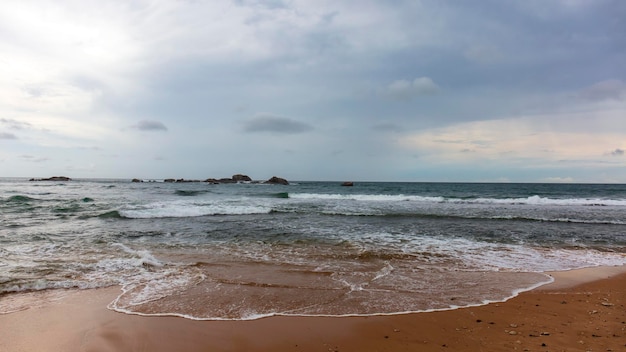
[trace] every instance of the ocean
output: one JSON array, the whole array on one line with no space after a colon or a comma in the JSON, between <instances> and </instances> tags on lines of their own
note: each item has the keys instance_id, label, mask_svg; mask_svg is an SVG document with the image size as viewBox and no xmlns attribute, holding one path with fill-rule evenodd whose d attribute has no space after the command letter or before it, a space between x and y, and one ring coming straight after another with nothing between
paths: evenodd
<instances>
[{"instance_id":1,"label":"ocean","mask_svg":"<svg viewBox=\"0 0 626 352\"><path fill-rule=\"evenodd\" d=\"M277 315L314 316L368 316L451 309L500 301L551 281L546 272L597 266L626 265L626 185L608 184L410 183L380 182L356 182L353 187L342 187L339 182L293 182L289 185L132 182L128 180L81 179L59 182L0 178L0 314L24 309L24 296L32 296L32 303L55 299L61 291L118 286L121 292L108 308L128 314L181 316L192 319L245 320Z\"/></svg>"}]
</instances>

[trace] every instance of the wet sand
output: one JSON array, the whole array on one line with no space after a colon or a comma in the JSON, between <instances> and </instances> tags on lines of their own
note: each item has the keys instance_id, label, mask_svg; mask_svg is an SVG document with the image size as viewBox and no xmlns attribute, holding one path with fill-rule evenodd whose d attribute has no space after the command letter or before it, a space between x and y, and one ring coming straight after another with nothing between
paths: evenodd
<instances>
[{"instance_id":1,"label":"wet sand","mask_svg":"<svg viewBox=\"0 0 626 352\"><path fill-rule=\"evenodd\" d=\"M196 321L174 317L146 317L122 314L108 310L105 306L117 296L119 288L57 292L43 304L34 296L3 296L0 300L22 299L29 308L13 313L0 315L0 351L292 351L626 351L626 272L624 267L587 269L553 274L555 283L524 293L506 302L447 311L386 316L339 318L315 317L275 317L249 321Z\"/></svg>"}]
</instances>

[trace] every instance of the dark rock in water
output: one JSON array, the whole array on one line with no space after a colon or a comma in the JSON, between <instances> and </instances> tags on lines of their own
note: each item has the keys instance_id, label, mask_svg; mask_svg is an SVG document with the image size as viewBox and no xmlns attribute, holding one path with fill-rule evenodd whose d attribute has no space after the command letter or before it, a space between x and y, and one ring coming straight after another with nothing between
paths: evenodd
<instances>
[{"instance_id":1,"label":"dark rock in water","mask_svg":"<svg viewBox=\"0 0 626 352\"><path fill-rule=\"evenodd\" d=\"M241 174L236 174L229 178L223 178L217 179L213 178L209 178L203 181L208 183L215 184L229 184L243 182L251 182L252 180L249 176Z\"/></svg>"},{"instance_id":2,"label":"dark rock in water","mask_svg":"<svg viewBox=\"0 0 626 352\"><path fill-rule=\"evenodd\" d=\"M354 183L350 181L346 181L348 182L344 182L340 185L343 186L350 187L354 186Z\"/></svg>"},{"instance_id":3,"label":"dark rock in water","mask_svg":"<svg viewBox=\"0 0 626 352\"><path fill-rule=\"evenodd\" d=\"M135 178L130 181L134 183L139 183L144 182L144 181L140 179Z\"/></svg>"},{"instance_id":4,"label":"dark rock in water","mask_svg":"<svg viewBox=\"0 0 626 352\"><path fill-rule=\"evenodd\" d=\"M50 181L71 181L72 179L68 177L64 176L54 176L47 179L45 179L43 180Z\"/></svg>"},{"instance_id":5,"label":"dark rock in water","mask_svg":"<svg viewBox=\"0 0 626 352\"><path fill-rule=\"evenodd\" d=\"M71 181L71 178L64 176L54 176L49 178L35 179L33 178L29 180L31 181Z\"/></svg>"},{"instance_id":6,"label":"dark rock in water","mask_svg":"<svg viewBox=\"0 0 626 352\"><path fill-rule=\"evenodd\" d=\"M232 180L236 182L249 182L253 180L249 177L249 176L241 174L236 174L232 176Z\"/></svg>"},{"instance_id":7,"label":"dark rock in water","mask_svg":"<svg viewBox=\"0 0 626 352\"><path fill-rule=\"evenodd\" d=\"M185 183L198 182L202 182L199 180L188 180L181 178L182 179L178 179L174 182L179 183Z\"/></svg>"},{"instance_id":8,"label":"dark rock in water","mask_svg":"<svg viewBox=\"0 0 626 352\"><path fill-rule=\"evenodd\" d=\"M180 183L199 182L203 182L211 184L231 184L243 182L256 183L261 183L260 181L253 181L252 178L247 175L243 174L235 174L229 178L222 178L218 179L214 178L208 178L204 180L190 180L182 178L176 179L172 178L164 179L163 182L168 183ZM262 183L273 184L289 185L289 182L285 179L275 176L270 179ZM132 182L153 182L151 181L144 181L141 179L132 179Z\"/></svg>"},{"instance_id":9,"label":"dark rock in water","mask_svg":"<svg viewBox=\"0 0 626 352\"><path fill-rule=\"evenodd\" d=\"M289 183L286 179L274 176L273 177L263 183L270 184L289 185Z\"/></svg>"},{"instance_id":10,"label":"dark rock in water","mask_svg":"<svg viewBox=\"0 0 626 352\"><path fill-rule=\"evenodd\" d=\"M236 181L231 178L221 178L217 181L220 183L235 183L238 181Z\"/></svg>"}]
</instances>

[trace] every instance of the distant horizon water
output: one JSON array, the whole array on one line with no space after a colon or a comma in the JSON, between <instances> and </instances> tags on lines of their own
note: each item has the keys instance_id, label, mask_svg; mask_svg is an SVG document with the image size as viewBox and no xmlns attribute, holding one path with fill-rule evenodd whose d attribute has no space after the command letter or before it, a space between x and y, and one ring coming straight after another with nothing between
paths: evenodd
<instances>
[{"instance_id":1,"label":"distant horizon water","mask_svg":"<svg viewBox=\"0 0 626 352\"><path fill-rule=\"evenodd\" d=\"M572 181L568 180L560 181L539 180L535 181L488 180L459 180L455 181L423 180L366 180L355 178L331 179L301 179L285 177L280 174L272 174L271 176L256 178L251 176L252 182L261 182L266 181L274 176L286 179L290 182L309 182L336 183L340 184L344 182L365 183L435 183L447 184L451 183L460 184L549 184L596 185L626 185L626 182L617 181L613 182L589 181ZM233 175L201 177L184 177L178 176L156 177L74 177L68 174L61 173L44 176L0 176L0 180L34 180L33 182L52 177L67 177L74 181L104 181L129 182L135 179L141 180L145 183L152 181L159 182L170 179L197 182L203 182L208 179L212 179L231 178Z\"/></svg>"}]
</instances>

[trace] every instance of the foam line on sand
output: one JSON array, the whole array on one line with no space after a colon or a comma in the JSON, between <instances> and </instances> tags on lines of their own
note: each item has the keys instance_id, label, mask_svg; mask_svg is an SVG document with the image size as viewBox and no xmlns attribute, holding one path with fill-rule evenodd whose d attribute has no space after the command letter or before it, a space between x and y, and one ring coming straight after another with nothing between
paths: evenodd
<instances>
[{"instance_id":1,"label":"foam line on sand","mask_svg":"<svg viewBox=\"0 0 626 352\"><path fill-rule=\"evenodd\" d=\"M250 321L196 321L174 317L143 317L114 312L105 308L119 293L118 287L76 291L64 291L48 302L9 314L0 315L0 350L8 352L21 351L316 351L457 351L569 350L620 351L626 350L626 274L623 267L586 269L552 274L556 282L522 294L506 302L449 311L386 316L340 318L324 317L274 317Z\"/></svg>"}]
</instances>

